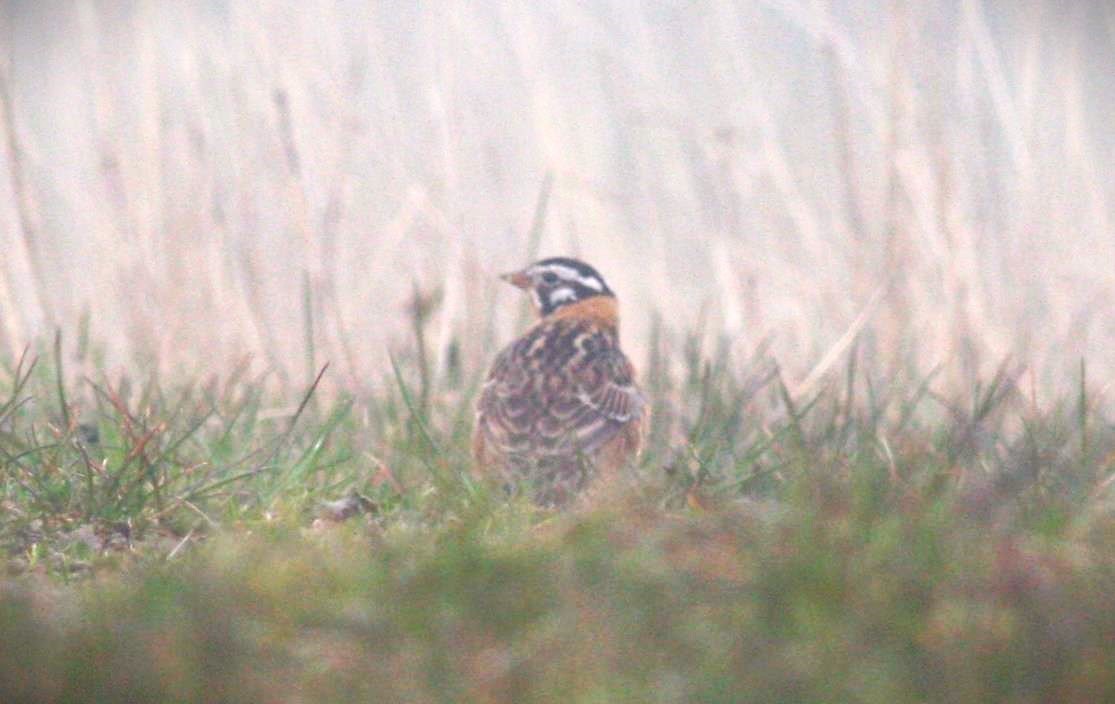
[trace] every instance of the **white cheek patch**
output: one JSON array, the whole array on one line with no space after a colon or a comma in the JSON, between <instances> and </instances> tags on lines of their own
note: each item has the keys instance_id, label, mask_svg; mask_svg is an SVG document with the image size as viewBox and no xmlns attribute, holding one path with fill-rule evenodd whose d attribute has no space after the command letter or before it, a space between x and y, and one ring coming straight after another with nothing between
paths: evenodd
<instances>
[{"instance_id":1,"label":"white cheek patch","mask_svg":"<svg viewBox=\"0 0 1115 704\"><path fill-rule=\"evenodd\" d=\"M549 295L549 302L552 306L556 306L561 303L575 299L576 295L572 289L567 287L563 287L553 290Z\"/></svg>"}]
</instances>

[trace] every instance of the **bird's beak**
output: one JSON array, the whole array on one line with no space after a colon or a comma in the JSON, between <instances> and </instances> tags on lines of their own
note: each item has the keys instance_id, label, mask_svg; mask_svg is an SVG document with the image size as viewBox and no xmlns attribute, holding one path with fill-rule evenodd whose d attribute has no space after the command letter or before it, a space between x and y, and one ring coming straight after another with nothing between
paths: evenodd
<instances>
[{"instance_id":1,"label":"bird's beak","mask_svg":"<svg viewBox=\"0 0 1115 704\"><path fill-rule=\"evenodd\" d=\"M521 289L528 289L531 285L531 279L524 271L517 271L504 274L500 276L501 279Z\"/></svg>"}]
</instances>

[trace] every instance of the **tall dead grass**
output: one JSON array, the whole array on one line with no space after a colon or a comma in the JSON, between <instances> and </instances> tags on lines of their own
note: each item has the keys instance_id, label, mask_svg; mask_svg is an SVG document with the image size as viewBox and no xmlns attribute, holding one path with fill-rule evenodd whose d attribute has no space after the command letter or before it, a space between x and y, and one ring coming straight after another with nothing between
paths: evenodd
<instances>
[{"instance_id":1,"label":"tall dead grass","mask_svg":"<svg viewBox=\"0 0 1115 704\"><path fill-rule=\"evenodd\" d=\"M651 320L661 313L667 342L697 330L746 354L767 341L796 389L814 388L854 348L878 377L918 377L939 366L935 384L952 392L1010 359L1028 375L1035 399L1055 396L1086 358L1090 379L1114 379L1115 240L1112 236L1115 148L1115 12L1103 3L947 1L928 3L755 0L672 3L468 3L450 0L419 7L316 0L308 2L5 4L0 11L0 342L11 359L31 340L85 328L110 368L154 363L165 373L233 364L249 353L283 384L304 384L322 360L333 360L333 381L357 388L383 379L388 350L404 344L416 295L433 302L435 370L450 356L475 369L518 319L514 292L498 290L494 275L538 253L573 253L595 262L622 297L627 346L646 359Z\"/></svg>"}]
</instances>

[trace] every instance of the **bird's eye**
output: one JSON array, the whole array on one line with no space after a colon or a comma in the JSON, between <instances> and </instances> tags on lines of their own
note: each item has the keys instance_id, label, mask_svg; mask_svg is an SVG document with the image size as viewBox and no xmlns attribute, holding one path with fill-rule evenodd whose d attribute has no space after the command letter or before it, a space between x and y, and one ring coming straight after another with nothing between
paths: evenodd
<instances>
[{"instance_id":1,"label":"bird's eye","mask_svg":"<svg viewBox=\"0 0 1115 704\"><path fill-rule=\"evenodd\" d=\"M546 272L542 274L542 281L547 284L554 284L559 281L559 277L555 273L551 272Z\"/></svg>"}]
</instances>

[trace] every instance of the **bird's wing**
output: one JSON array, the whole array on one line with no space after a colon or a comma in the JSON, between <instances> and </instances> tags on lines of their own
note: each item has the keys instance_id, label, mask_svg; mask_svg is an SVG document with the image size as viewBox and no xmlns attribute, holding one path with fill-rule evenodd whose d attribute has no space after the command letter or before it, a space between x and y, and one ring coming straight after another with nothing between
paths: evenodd
<instances>
[{"instance_id":1,"label":"bird's wing","mask_svg":"<svg viewBox=\"0 0 1115 704\"><path fill-rule=\"evenodd\" d=\"M641 418L646 406L645 398L635 384L632 365L618 348L608 348L587 356L566 368L565 383L555 387L558 392L546 403L546 412L539 418L538 429L547 449L553 452L574 452L590 456L628 424Z\"/></svg>"},{"instance_id":2,"label":"bird's wing","mask_svg":"<svg viewBox=\"0 0 1115 704\"><path fill-rule=\"evenodd\" d=\"M581 327L552 326L511 346L497 356L477 404L477 433L483 433L484 444L504 456L591 455L631 421L640 419L646 407L645 399L634 382L632 365L611 340L595 331ZM541 337L550 342L541 346L533 343Z\"/></svg>"}]
</instances>

